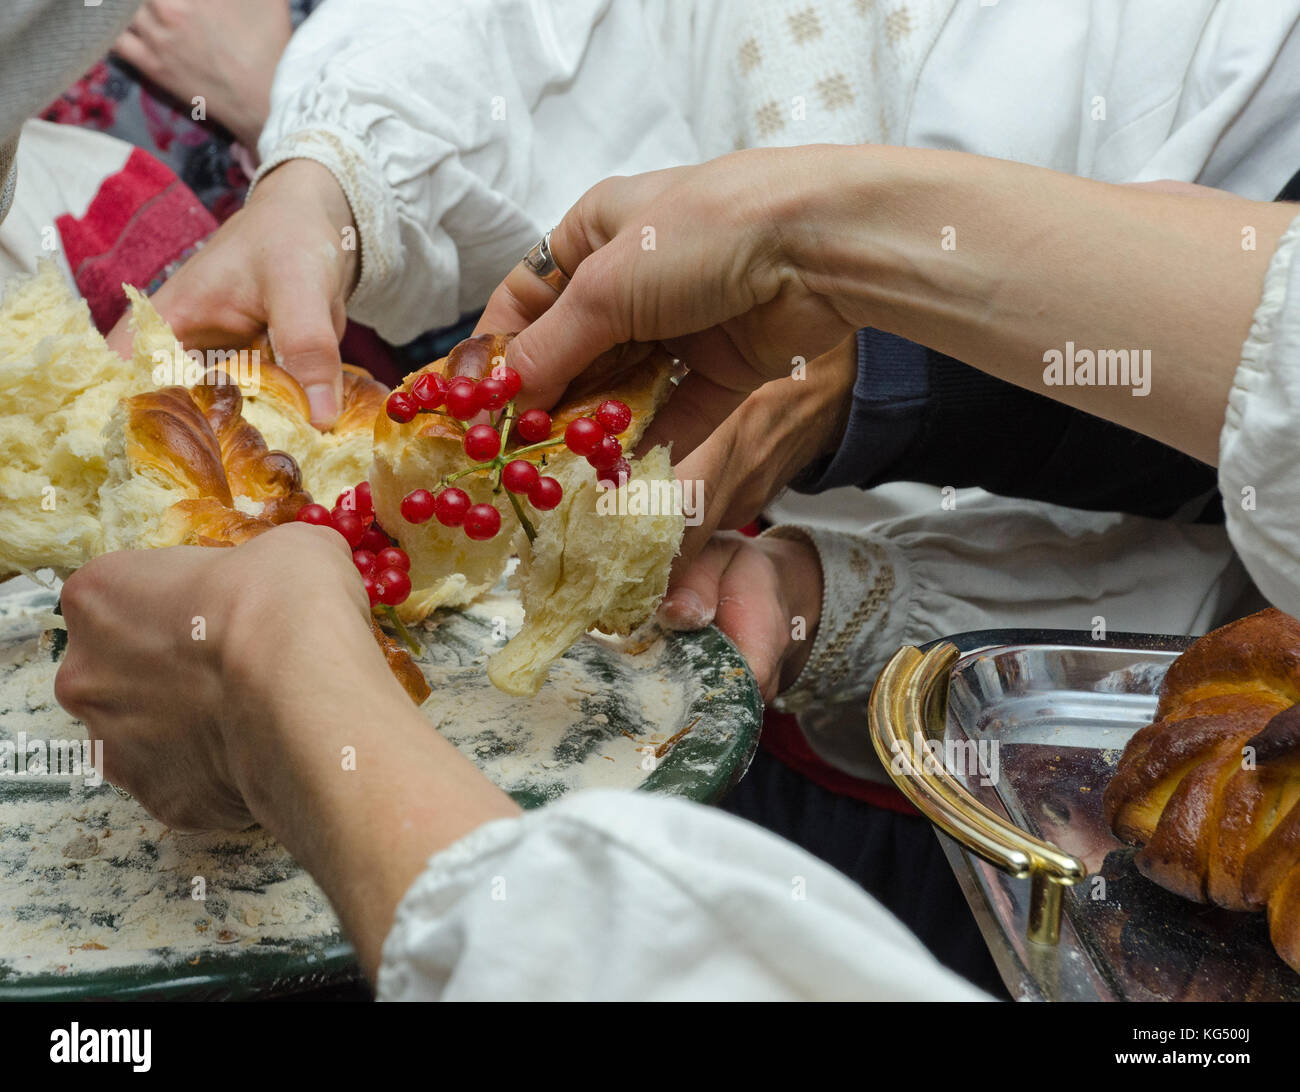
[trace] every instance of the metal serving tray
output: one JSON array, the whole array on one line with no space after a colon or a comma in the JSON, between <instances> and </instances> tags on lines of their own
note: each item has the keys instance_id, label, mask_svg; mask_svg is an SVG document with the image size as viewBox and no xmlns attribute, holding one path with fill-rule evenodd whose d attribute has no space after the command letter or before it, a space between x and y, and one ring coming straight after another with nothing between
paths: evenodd
<instances>
[{"instance_id":1,"label":"metal serving tray","mask_svg":"<svg viewBox=\"0 0 1300 1092\"><path fill-rule=\"evenodd\" d=\"M1102 795L1129 737L1152 719L1158 687L1170 663L1193 641L1188 637L1116 634L1099 641L1082 631L991 630L962 634L896 653L881 674L871 697L871 732L876 749L899 788L936 824L941 842L1012 997L1021 1000L1300 1000L1300 977L1273 952L1263 914L1242 914L1194 903L1168 893L1136 872L1133 850L1112 836L1102 814Z\"/></svg>"}]
</instances>

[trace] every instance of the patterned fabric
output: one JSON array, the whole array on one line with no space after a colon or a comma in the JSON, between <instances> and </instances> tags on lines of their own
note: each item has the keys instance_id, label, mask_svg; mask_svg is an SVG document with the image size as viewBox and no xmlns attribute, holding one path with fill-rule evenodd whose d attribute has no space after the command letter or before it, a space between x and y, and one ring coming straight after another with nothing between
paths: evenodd
<instances>
[{"instance_id":1,"label":"patterned fabric","mask_svg":"<svg viewBox=\"0 0 1300 1092\"><path fill-rule=\"evenodd\" d=\"M244 204L252 171L250 155L224 129L210 121L192 120L190 107L142 81L133 69L111 56L99 62L40 115L46 120L100 130L152 153L189 187L218 222L223 222ZM322 0L291 0L293 23L296 28Z\"/></svg>"}]
</instances>

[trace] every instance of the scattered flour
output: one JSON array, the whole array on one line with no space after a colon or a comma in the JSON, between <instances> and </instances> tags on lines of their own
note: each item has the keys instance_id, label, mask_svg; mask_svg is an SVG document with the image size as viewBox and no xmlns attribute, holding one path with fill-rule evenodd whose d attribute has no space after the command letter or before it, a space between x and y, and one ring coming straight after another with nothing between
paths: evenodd
<instances>
[{"instance_id":1,"label":"scattered flour","mask_svg":"<svg viewBox=\"0 0 1300 1092\"><path fill-rule=\"evenodd\" d=\"M20 975L83 973L130 966L191 965L201 972L206 954L236 949L317 951L338 938L338 923L321 891L278 844L262 831L181 836L150 818L138 804L105 784L93 789L67 779L0 776L0 986ZM490 686L483 669L486 657L516 631L523 618L517 599L492 593L463 614L443 614L416 633L426 649L420 660L434 690L421 711L500 786L539 802L585 786L635 787L649 776L646 755L678 732L695 693L663 667L663 640L632 657L610 655L609 642L593 639L553 666L548 682L534 699L511 697ZM51 598L23 580L0 590L0 738L83 739L86 731L53 701L53 680L57 665L38 640ZM203 900L192 897L201 880Z\"/></svg>"}]
</instances>

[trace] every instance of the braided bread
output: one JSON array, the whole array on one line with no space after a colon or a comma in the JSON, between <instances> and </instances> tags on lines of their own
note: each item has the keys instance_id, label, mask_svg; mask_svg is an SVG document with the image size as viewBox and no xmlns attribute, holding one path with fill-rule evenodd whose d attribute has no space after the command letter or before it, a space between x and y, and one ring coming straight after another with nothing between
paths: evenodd
<instances>
[{"instance_id":1,"label":"braided bread","mask_svg":"<svg viewBox=\"0 0 1300 1092\"><path fill-rule=\"evenodd\" d=\"M469 466L461 430L440 415L422 415L400 424L383 414L376 418L372 491L379 520L411 556L412 595L398 610L406 620L417 621L437 607L466 604L497 583L512 553L521 559L512 584L519 589L526 619L521 630L489 660L489 678L499 688L518 695L533 695L545 679L549 665L590 629L625 635L651 614L666 590L670 564L679 547L685 522L681 511L638 510L603 516L598 512L596 475L586 460L562 446L548 450L545 473L561 481L564 498L555 510L530 513L537 535L531 544L523 530L478 542L433 520L414 526L400 516L400 500L415 488L433 489L443 477ZM635 346L620 357L607 357L573 384L552 412L552 436L561 436L570 420L593 415L603 399L618 398L632 409L632 424L619 438L630 453L672 388L673 362L664 351ZM502 359L512 335L483 335L459 343L448 356L409 375L400 389L407 390L425 373L482 376ZM625 490L674 481L666 447L656 447L639 459L630 459L631 476ZM518 525L507 495L495 493L487 475L470 475L455 482L477 503L491 503L501 511L505 528Z\"/></svg>"},{"instance_id":2,"label":"braided bread","mask_svg":"<svg viewBox=\"0 0 1300 1092\"><path fill-rule=\"evenodd\" d=\"M1132 737L1103 798L1108 823L1119 838L1144 847L1136 858L1137 867L1149 879L1186 898L1240 911L1267 910L1271 939L1278 954L1300 972L1300 621L1271 608L1219 628L1201 638L1171 665L1162 685L1155 720Z\"/></svg>"},{"instance_id":3,"label":"braided bread","mask_svg":"<svg viewBox=\"0 0 1300 1092\"><path fill-rule=\"evenodd\" d=\"M103 551L178 545L233 546L292 518L310 499L295 452L304 452L326 489L339 482L329 498L366 477L374 415L388 392L358 368L345 377L344 425L323 436L309 425L307 400L296 380L272 361L261 362L255 378L213 366L192 386L153 387L156 353L181 354L173 336L148 300L129 288L137 334L132 360L121 360L93 329L85 303L75 300L51 262L37 276L12 283L0 314L0 392L22 391L23 399L6 400L0 413L0 458L10 469L0 482L0 577L48 566L63 576ZM372 622L372 630L392 670L414 701L423 701L430 688L415 663ZM274 451L251 418L254 411L295 445Z\"/></svg>"}]
</instances>

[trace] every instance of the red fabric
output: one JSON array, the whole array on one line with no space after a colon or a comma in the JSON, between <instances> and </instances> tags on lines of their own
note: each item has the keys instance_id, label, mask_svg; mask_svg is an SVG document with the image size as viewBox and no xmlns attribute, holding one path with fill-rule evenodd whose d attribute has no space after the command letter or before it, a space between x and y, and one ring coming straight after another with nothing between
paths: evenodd
<instances>
[{"instance_id":1,"label":"red fabric","mask_svg":"<svg viewBox=\"0 0 1300 1092\"><path fill-rule=\"evenodd\" d=\"M398 386L405 375L405 368L398 364L396 355L386 343L372 329L349 320L340 347L343 362L364 368L375 378L391 388Z\"/></svg>"},{"instance_id":2,"label":"red fabric","mask_svg":"<svg viewBox=\"0 0 1300 1092\"><path fill-rule=\"evenodd\" d=\"M83 218L61 215L56 222L77 287L88 303L97 328L104 334L114 325L128 306L121 287L124 282L150 291L160 285L172 269L216 229L217 222L173 172L147 152L135 148L122 169L104 180Z\"/></svg>"},{"instance_id":3,"label":"red fabric","mask_svg":"<svg viewBox=\"0 0 1300 1092\"><path fill-rule=\"evenodd\" d=\"M901 792L893 787L852 777L829 765L812 750L795 716L769 709L765 711L760 745L781 762L828 791L903 814L920 815ZM743 534L754 537L762 532L760 521L754 521L740 529Z\"/></svg>"}]
</instances>

